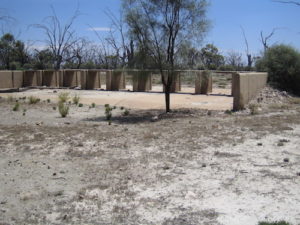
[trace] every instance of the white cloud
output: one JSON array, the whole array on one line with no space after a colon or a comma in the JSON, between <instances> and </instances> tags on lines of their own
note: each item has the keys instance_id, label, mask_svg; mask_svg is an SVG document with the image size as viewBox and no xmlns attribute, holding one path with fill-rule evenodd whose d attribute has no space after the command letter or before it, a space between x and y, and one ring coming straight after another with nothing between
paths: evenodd
<instances>
[{"instance_id":1,"label":"white cloud","mask_svg":"<svg viewBox=\"0 0 300 225\"><path fill-rule=\"evenodd\" d=\"M111 28L107 27L91 27L86 30L91 31L99 31L106 32L111 30Z\"/></svg>"}]
</instances>

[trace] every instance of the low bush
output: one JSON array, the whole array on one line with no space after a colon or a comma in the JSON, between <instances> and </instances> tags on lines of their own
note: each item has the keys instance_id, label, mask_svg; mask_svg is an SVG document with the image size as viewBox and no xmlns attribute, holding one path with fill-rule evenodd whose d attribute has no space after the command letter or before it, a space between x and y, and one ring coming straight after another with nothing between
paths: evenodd
<instances>
[{"instance_id":1,"label":"low bush","mask_svg":"<svg viewBox=\"0 0 300 225\"><path fill-rule=\"evenodd\" d=\"M64 103L63 102L59 102L58 105L59 112L61 116L62 117L64 118L68 115L69 111L69 106L68 106Z\"/></svg>"},{"instance_id":2,"label":"low bush","mask_svg":"<svg viewBox=\"0 0 300 225\"><path fill-rule=\"evenodd\" d=\"M72 100L73 102L73 104L78 105L80 100L80 97L77 95L75 95Z\"/></svg>"},{"instance_id":3,"label":"low bush","mask_svg":"<svg viewBox=\"0 0 300 225\"><path fill-rule=\"evenodd\" d=\"M290 91L296 94L300 95L300 54L297 50L290 46L284 45L277 45L268 49L262 58L256 63L257 70L262 71L267 71L269 74L269 82L277 87L287 91Z\"/></svg>"},{"instance_id":4,"label":"low bush","mask_svg":"<svg viewBox=\"0 0 300 225\"><path fill-rule=\"evenodd\" d=\"M257 225L292 225L290 223L283 221L279 221L277 222L259 222L259 224Z\"/></svg>"},{"instance_id":5,"label":"low bush","mask_svg":"<svg viewBox=\"0 0 300 225\"><path fill-rule=\"evenodd\" d=\"M40 100L40 99L33 96L31 96L28 98L29 104L36 104L41 101Z\"/></svg>"},{"instance_id":6,"label":"low bush","mask_svg":"<svg viewBox=\"0 0 300 225\"><path fill-rule=\"evenodd\" d=\"M68 101L70 97L69 98L69 93L65 92L63 92L59 94L58 99L59 97L59 102L65 103L68 102Z\"/></svg>"},{"instance_id":7,"label":"low bush","mask_svg":"<svg viewBox=\"0 0 300 225\"><path fill-rule=\"evenodd\" d=\"M20 107L20 104L17 102L16 102L13 108L13 111L19 111Z\"/></svg>"}]
</instances>

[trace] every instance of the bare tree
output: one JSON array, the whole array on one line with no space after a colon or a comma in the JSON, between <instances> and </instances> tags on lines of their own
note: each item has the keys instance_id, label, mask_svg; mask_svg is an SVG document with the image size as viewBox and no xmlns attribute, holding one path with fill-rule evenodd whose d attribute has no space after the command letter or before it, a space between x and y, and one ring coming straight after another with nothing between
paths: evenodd
<instances>
[{"instance_id":1,"label":"bare tree","mask_svg":"<svg viewBox=\"0 0 300 225\"><path fill-rule=\"evenodd\" d=\"M242 54L234 51L230 51L230 53L229 51L226 57L227 64L231 65L233 67L237 70L238 70L243 66L242 61Z\"/></svg>"},{"instance_id":2,"label":"bare tree","mask_svg":"<svg viewBox=\"0 0 300 225\"><path fill-rule=\"evenodd\" d=\"M52 13L53 15L45 18L42 24L37 24L31 25L36 28L40 29L45 33L46 37L45 43L47 43L48 47L52 52L54 59L54 69L60 69L61 65L65 60L65 57L68 50L72 48L75 43L77 43L78 39L75 34L75 30L73 30L73 26L74 22L79 15L79 11L77 9L73 16L69 20L69 21L64 24L62 24L57 15L53 7L51 7Z\"/></svg>"},{"instance_id":3,"label":"bare tree","mask_svg":"<svg viewBox=\"0 0 300 225\"><path fill-rule=\"evenodd\" d=\"M130 29L130 34L134 39L137 47L147 53L153 60L160 71L164 87L166 108L166 112L170 112L170 94L175 72L176 64L176 60L181 45L188 40L193 45L204 35L208 27L206 17L207 1L203 0L163 0L159 1L155 0L123 0L123 4L125 11L126 21Z\"/></svg>"},{"instance_id":4,"label":"bare tree","mask_svg":"<svg viewBox=\"0 0 300 225\"><path fill-rule=\"evenodd\" d=\"M273 0L273 2L283 3L288 4L293 4L299 6L300 6L300 2L298 1L285 1L277 0Z\"/></svg>"},{"instance_id":5,"label":"bare tree","mask_svg":"<svg viewBox=\"0 0 300 225\"><path fill-rule=\"evenodd\" d=\"M240 26L241 28L245 43L246 47L247 64L248 69L250 70L252 66L253 62L252 54L249 51L249 46L247 38L245 32L244 28L241 26Z\"/></svg>"},{"instance_id":6,"label":"bare tree","mask_svg":"<svg viewBox=\"0 0 300 225\"><path fill-rule=\"evenodd\" d=\"M274 28L271 33L270 33L266 36L263 35L263 31L260 32L261 42L262 43L264 48L264 52L266 52L266 51L269 47L268 41L270 40L275 33L275 31L279 28Z\"/></svg>"}]
</instances>

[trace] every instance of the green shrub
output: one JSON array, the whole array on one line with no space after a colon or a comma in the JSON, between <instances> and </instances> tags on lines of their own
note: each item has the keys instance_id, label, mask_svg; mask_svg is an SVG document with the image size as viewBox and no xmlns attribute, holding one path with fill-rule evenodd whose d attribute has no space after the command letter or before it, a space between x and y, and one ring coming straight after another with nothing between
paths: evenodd
<instances>
[{"instance_id":1,"label":"green shrub","mask_svg":"<svg viewBox=\"0 0 300 225\"><path fill-rule=\"evenodd\" d=\"M127 109L125 109L124 113L123 111L123 116L128 116L130 113L131 112Z\"/></svg>"},{"instance_id":2,"label":"green shrub","mask_svg":"<svg viewBox=\"0 0 300 225\"><path fill-rule=\"evenodd\" d=\"M63 116L63 118L67 116L69 112L69 106L68 106L64 103L63 102L59 102L58 105L59 112L61 116L62 118Z\"/></svg>"},{"instance_id":3,"label":"green shrub","mask_svg":"<svg viewBox=\"0 0 300 225\"><path fill-rule=\"evenodd\" d=\"M65 92L63 92L59 94L58 99L59 97L59 102L65 103L69 100L70 96L69 98L69 93Z\"/></svg>"},{"instance_id":4,"label":"green shrub","mask_svg":"<svg viewBox=\"0 0 300 225\"><path fill-rule=\"evenodd\" d=\"M41 101L40 100L40 99L33 96L31 96L28 98L29 104L36 104Z\"/></svg>"},{"instance_id":5,"label":"green shrub","mask_svg":"<svg viewBox=\"0 0 300 225\"><path fill-rule=\"evenodd\" d=\"M52 101L49 99L47 99L47 103L50 103Z\"/></svg>"},{"instance_id":6,"label":"green shrub","mask_svg":"<svg viewBox=\"0 0 300 225\"><path fill-rule=\"evenodd\" d=\"M73 104L78 105L80 100L80 97L77 95L75 95L72 100L73 102Z\"/></svg>"},{"instance_id":7,"label":"green shrub","mask_svg":"<svg viewBox=\"0 0 300 225\"><path fill-rule=\"evenodd\" d=\"M112 112L115 108L116 107L112 107L108 104L105 104L105 112L106 120L109 121L109 126L111 124Z\"/></svg>"},{"instance_id":8,"label":"green shrub","mask_svg":"<svg viewBox=\"0 0 300 225\"><path fill-rule=\"evenodd\" d=\"M84 104L80 103L79 102L78 107L83 107L83 105Z\"/></svg>"},{"instance_id":9,"label":"green shrub","mask_svg":"<svg viewBox=\"0 0 300 225\"><path fill-rule=\"evenodd\" d=\"M18 102L16 102L13 108L13 111L19 111L20 105Z\"/></svg>"},{"instance_id":10,"label":"green shrub","mask_svg":"<svg viewBox=\"0 0 300 225\"><path fill-rule=\"evenodd\" d=\"M91 105L92 108L95 108L96 106L95 102L94 104L93 102Z\"/></svg>"},{"instance_id":11,"label":"green shrub","mask_svg":"<svg viewBox=\"0 0 300 225\"><path fill-rule=\"evenodd\" d=\"M269 74L269 82L270 82L280 88L285 90L290 91L296 94L300 94L300 54L297 50L292 47L285 45L277 45L268 49L265 54L263 58L259 60L257 64L260 70L266 69Z\"/></svg>"}]
</instances>

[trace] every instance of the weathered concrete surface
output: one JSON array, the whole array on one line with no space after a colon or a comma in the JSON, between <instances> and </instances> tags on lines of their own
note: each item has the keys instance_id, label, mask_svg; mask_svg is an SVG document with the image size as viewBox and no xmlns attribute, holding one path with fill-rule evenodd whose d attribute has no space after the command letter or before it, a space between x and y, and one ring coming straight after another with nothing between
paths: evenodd
<instances>
[{"instance_id":1,"label":"weathered concrete surface","mask_svg":"<svg viewBox=\"0 0 300 225\"><path fill-rule=\"evenodd\" d=\"M170 93L175 93L181 91L181 71L174 71L172 81L171 87L170 89ZM168 77L167 74L169 72L165 71L164 71L164 74L166 81ZM163 87L163 92L165 89L165 87Z\"/></svg>"},{"instance_id":2,"label":"weathered concrete surface","mask_svg":"<svg viewBox=\"0 0 300 225\"><path fill-rule=\"evenodd\" d=\"M60 75L61 71L48 70L44 70L43 73L43 80L42 78L43 82L42 85L44 86L53 88L54 87L60 87Z\"/></svg>"},{"instance_id":3,"label":"weathered concrete surface","mask_svg":"<svg viewBox=\"0 0 300 225\"><path fill-rule=\"evenodd\" d=\"M100 77L101 71L99 70L89 70L87 71L86 84L86 88L87 90L100 89L101 87L101 82Z\"/></svg>"},{"instance_id":4,"label":"weathered concrete surface","mask_svg":"<svg viewBox=\"0 0 300 225\"><path fill-rule=\"evenodd\" d=\"M81 81L80 70L64 70L63 73L63 87L76 87L80 86L81 82L79 81Z\"/></svg>"},{"instance_id":5,"label":"weathered concrete surface","mask_svg":"<svg viewBox=\"0 0 300 225\"><path fill-rule=\"evenodd\" d=\"M232 78L233 87L232 88L233 98L234 96L233 110L239 110L244 109L246 104L252 99L253 99L262 88L266 86L268 74L266 73L233 73Z\"/></svg>"},{"instance_id":6,"label":"weathered concrete surface","mask_svg":"<svg viewBox=\"0 0 300 225\"><path fill-rule=\"evenodd\" d=\"M12 71L0 71L0 88L13 88L13 84Z\"/></svg>"},{"instance_id":7,"label":"weathered concrete surface","mask_svg":"<svg viewBox=\"0 0 300 225\"><path fill-rule=\"evenodd\" d=\"M24 74L23 87L29 87L42 86L42 75L43 71L39 70L37 71L24 71Z\"/></svg>"},{"instance_id":8,"label":"weathered concrete surface","mask_svg":"<svg viewBox=\"0 0 300 225\"><path fill-rule=\"evenodd\" d=\"M210 71L195 71L195 94L205 94L212 93L212 75Z\"/></svg>"},{"instance_id":9,"label":"weathered concrete surface","mask_svg":"<svg viewBox=\"0 0 300 225\"><path fill-rule=\"evenodd\" d=\"M133 91L136 92L141 92L150 91L152 88L152 72L150 71L131 71L132 77L133 75L132 79Z\"/></svg>"},{"instance_id":10,"label":"weathered concrete surface","mask_svg":"<svg viewBox=\"0 0 300 225\"><path fill-rule=\"evenodd\" d=\"M107 71L106 78L106 90L113 91L118 91L126 88L126 84L125 77L123 71L119 71L115 70L114 71L110 70L112 71Z\"/></svg>"},{"instance_id":11,"label":"weathered concrete surface","mask_svg":"<svg viewBox=\"0 0 300 225\"><path fill-rule=\"evenodd\" d=\"M12 71L13 89L14 88L22 88L23 84L23 71Z\"/></svg>"}]
</instances>

